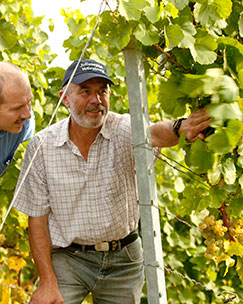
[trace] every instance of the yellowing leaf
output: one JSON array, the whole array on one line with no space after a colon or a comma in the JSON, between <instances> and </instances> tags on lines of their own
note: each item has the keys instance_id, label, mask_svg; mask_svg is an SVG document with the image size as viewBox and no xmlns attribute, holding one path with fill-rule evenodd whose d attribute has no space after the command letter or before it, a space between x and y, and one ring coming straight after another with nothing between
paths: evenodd
<instances>
[{"instance_id":1,"label":"yellowing leaf","mask_svg":"<svg viewBox=\"0 0 243 304\"><path fill-rule=\"evenodd\" d=\"M220 263L218 262L225 261L230 258L230 256L226 254L221 254L220 256L216 257L214 257L215 262Z\"/></svg>"},{"instance_id":2,"label":"yellowing leaf","mask_svg":"<svg viewBox=\"0 0 243 304\"><path fill-rule=\"evenodd\" d=\"M18 272L22 267L26 265L26 263L24 259L23 258L15 257L17 256L13 256L7 259L7 263L9 268Z\"/></svg>"},{"instance_id":3,"label":"yellowing leaf","mask_svg":"<svg viewBox=\"0 0 243 304\"><path fill-rule=\"evenodd\" d=\"M228 272L229 267L233 267L235 263L235 260L231 258L230 258L226 260L226 267L224 275L225 276Z\"/></svg>"},{"instance_id":4,"label":"yellowing leaf","mask_svg":"<svg viewBox=\"0 0 243 304\"><path fill-rule=\"evenodd\" d=\"M48 87L47 81L43 73L39 72L37 72L37 77L40 82L45 89L49 88Z\"/></svg>"},{"instance_id":5,"label":"yellowing leaf","mask_svg":"<svg viewBox=\"0 0 243 304\"><path fill-rule=\"evenodd\" d=\"M226 244L226 240L224 244L225 252L227 253L231 256L235 255L240 256L242 256L243 254L243 245L240 244L240 243L232 241L227 241L227 242Z\"/></svg>"},{"instance_id":6,"label":"yellowing leaf","mask_svg":"<svg viewBox=\"0 0 243 304\"><path fill-rule=\"evenodd\" d=\"M9 286L3 284L2 287L2 291L1 300L0 304L11 304L11 290ZM9 284L9 280L3 282L6 284Z\"/></svg>"}]
</instances>

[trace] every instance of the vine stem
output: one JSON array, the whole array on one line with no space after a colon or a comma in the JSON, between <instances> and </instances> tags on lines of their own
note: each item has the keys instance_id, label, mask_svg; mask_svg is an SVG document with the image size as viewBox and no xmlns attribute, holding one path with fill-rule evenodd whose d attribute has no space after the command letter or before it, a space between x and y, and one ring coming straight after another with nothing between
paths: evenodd
<instances>
[{"instance_id":1,"label":"vine stem","mask_svg":"<svg viewBox=\"0 0 243 304\"><path fill-rule=\"evenodd\" d=\"M232 235L231 234L229 229L230 227L230 222L228 218L227 219L226 208L224 201L222 205L220 208L220 209L222 216L225 227L228 229L228 233L231 240L235 242L236 241Z\"/></svg>"}]
</instances>

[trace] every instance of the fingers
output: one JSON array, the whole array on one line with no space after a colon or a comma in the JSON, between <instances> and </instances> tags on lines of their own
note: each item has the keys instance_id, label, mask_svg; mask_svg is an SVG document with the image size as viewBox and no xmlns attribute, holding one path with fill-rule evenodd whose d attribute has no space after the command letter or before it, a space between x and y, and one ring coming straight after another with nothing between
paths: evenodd
<instances>
[{"instance_id":1,"label":"fingers","mask_svg":"<svg viewBox=\"0 0 243 304\"><path fill-rule=\"evenodd\" d=\"M206 129L207 129L210 123L211 118L209 117L205 108L201 108L191 114L186 121L183 121L183 126L181 131L186 133L186 137L189 141L193 142L197 140L198 139L204 140L205 138L204 134L202 132Z\"/></svg>"}]
</instances>

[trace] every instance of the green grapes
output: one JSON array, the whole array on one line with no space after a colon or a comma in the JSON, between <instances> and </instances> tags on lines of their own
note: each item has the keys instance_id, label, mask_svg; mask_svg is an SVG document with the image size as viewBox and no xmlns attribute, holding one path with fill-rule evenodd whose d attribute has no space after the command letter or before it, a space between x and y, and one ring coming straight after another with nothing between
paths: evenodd
<instances>
[{"instance_id":1,"label":"green grapes","mask_svg":"<svg viewBox=\"0 0 243 304\"><path fill-rule=\"evenodd\" d=\"M0 234L0 246L1 246L5 243L6 237L2 234Z\"/></svg>"},{"instance_id":2,"label":"green grapes","mask_svg":"<svg viewBox=\"0 0 243 304\"><path fill-rule=\"evenodd\" d=\"M239 242L242 246L243 244L243 220L241 219L234 219L231 224L229 230L230 234L234 239L234 240Z\"/></svg>"},{"instance_id":3,"label":"green grapes","mask_svg":"<svg viewBox=\"0 0 243 304\"><path fill-rule=\"evenodd\" d=\"M19 303L25 303L25 302L27 298L26 292L25 292L23 288L19 287L17 287L17 288L13 290L13 299Z\"/></svg>"},{"instance_id":4,"label":"green grapes","mask_svg":"<svg viewBox=\"0 0 243 304\"><path fill-rule=\"evenodd\" d=\"M204 219L203 223L198 224L202 234L202 236L206 239L205 242L206 246L207 244L207 248L205 253L205 257L211 259L212 259L216 256L220 255L224 249L224 239L225 233L228 229L224 226L223 225L223 221L221 220L216 220L214 216L212 215L210 216L206 216Z\"/></svg>"}]
</instances>

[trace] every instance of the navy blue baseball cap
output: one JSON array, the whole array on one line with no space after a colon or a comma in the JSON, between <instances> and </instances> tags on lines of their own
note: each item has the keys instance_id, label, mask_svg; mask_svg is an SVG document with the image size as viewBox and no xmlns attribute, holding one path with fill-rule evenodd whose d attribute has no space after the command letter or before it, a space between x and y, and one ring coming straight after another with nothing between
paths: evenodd
<instances>
[{"instance_id":1,"label":"navy blue baseball cap","mask_svg":"<svg viewBox=\"0 0 243 304\"><path fill-rule=\"evenodd\" d=\"M107 79L110 84L114 84L107 74L107 71L104 65L100 63L90 59L86 59L81 61L80 62L75 73L73 78L71 82L75 84L80 84L86 81L97 77ZM62 85L63 88L68 82L79 60L75 60L68 68L66 72L65 71L64 79Z\"/></svg>"}]
</instances>

